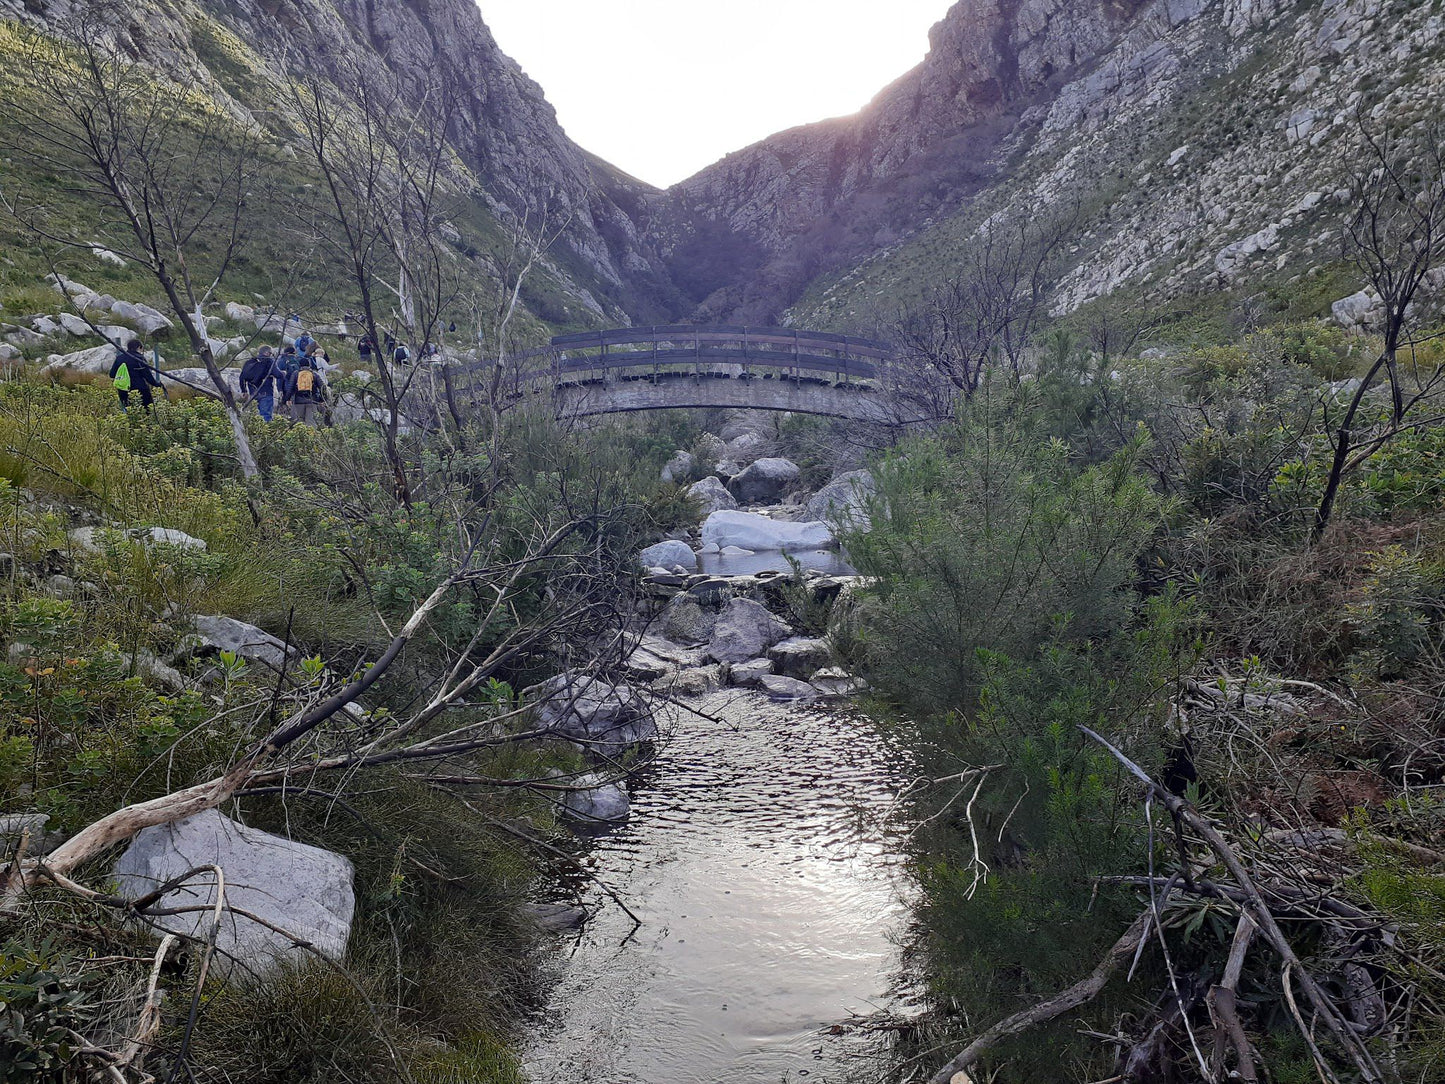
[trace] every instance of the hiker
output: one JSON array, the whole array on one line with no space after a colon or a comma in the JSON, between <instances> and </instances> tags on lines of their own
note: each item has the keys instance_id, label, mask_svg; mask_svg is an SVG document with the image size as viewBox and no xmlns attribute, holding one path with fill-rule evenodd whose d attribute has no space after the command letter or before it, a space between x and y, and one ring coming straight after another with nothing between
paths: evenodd
<instances>
[{"instance_id":1,"label":"hiker","mask_svg":"<svg viewBox=\"0 0 1445 1084\"><path fill-rule=\"evenodd\" d=\"M297 368L286 380L284 401L290 406L290 414L295 421L315 426L315 420L325 403L326 384L317 370L317 365L314 355L309 355L299 360Z\"/></svg>"},{"instance_id":2,"label":"hiker","mask_svg":"<svg viewBox=\"0 0 1445 1084\"><path fill-rule=\"evenodd\" d=\"M261 417L268 423L273 420L277 382L277 363L270 346L263 346L256 356L244 363L240 376L240 387L243 394L256 402Z\"/></svg>"},{"instance_id":3,"label":"hiker","mask_svg":"<svg viewBox=\"0 0 1445 1084\"><path fill-rule=\"evenodd\" d=\"M403 343L395 342L390 352L390 358L393 364L400 365L410 363L410 354L408 349Z\"/></svg>"},{"instance_id":4,"label":"hiker","mask_svg":"<svg viewBox=\"0 0 1445 1084\"><path fill-rule=\"evenodd\" d=\"M319 343L313 342L305 352L305 357L312 361L317 371L324 375L337 367L330 362L325 350Z\"/></svg>"},{"instance_id":5,"label":"hiker","mask_svg":"<svg viewBox=\"0 0 1445 1084\"><path fill-rule=\"evenodd\" d=\"M423 358L430 359L437 357L441 351L435 343L429 341L424 344L421 354Z\"/></svg>"},{"instance_id":6,"label":"hiker","mask_svg":"<svg viewBox=\"0 0 1445 1084\"><path fill-rule=\"evenodd\" d=\"M282 348L281 353L277 359L275 369L277 388L281 392L283 405L286 401L285 394L288 383L299 367L300 359L294 345L287 345Z\"/></svg>"},{"instance_id":7,"label":"hiker","mask_svg":"<svg viewBox=\"0 0 1445 1084\"><path fill-rule=\"evenodd\" d=\"M152 365L145 360L141 340L131 338L122 350L118 350L116 359L110 370L110 376L116 389L122 411L128 413L129 397L132 390L139 393L142 406L147 412L151 411L153 400L152 388L162 388L162 382Z\"/></svg>"},{"instance_id":8,"label":"hiker","mask_svg":"<svg viewBox=\"0 0 1445 1084\"><path fill-rule=\"evenodd\" d=\"M365 332L358 341L358 352L361 363L370 363L373 355L376 351L376 346L375 341L370 332Z\"/></svg>"},{"instance_id":9,"label":"hiker","mask_svg":"<svg viewBox=\"0 0 1445 1084\"><path fill-rule=\"evenodd\" d=\"M296 352L303 357L308 353L309 349L315 342L314 338L306 331L302 331L295 341Z\"/></svg>"}]
</instances>

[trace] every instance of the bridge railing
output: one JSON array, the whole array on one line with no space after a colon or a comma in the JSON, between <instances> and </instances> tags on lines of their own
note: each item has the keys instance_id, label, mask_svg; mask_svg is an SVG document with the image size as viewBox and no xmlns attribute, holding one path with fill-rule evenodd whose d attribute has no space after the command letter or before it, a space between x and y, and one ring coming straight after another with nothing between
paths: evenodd
<instances>
[{"instance_id":1,"label":"bridge railing","mask_svg":"<svg viewBox=\"0 0 1445 1084\"><path fill-rule=\"evenodd\" d=\"M506 358L499 371L496 361L482 361L453 367L453 376L461 393L482 394L488 388L508 399L520 398L530 391L637 380L666 381L681 377L767 378L847 386L862 391L872 387L895 352L887 343L862 337L785 328L720 325L660 325L578 333L554 337L547 346Z\"/></svg>"},{"instance_id":2,"label":"bridge railing","mask_svg":"<svg viewBox=\"0 0 1445 1084\"><path fill-rule=\"evenodd\" d=\"M663 325L571 334L554 337L547 346L506 359L514 378L523 383L550 379L561 383L681 375L754 375L752 369L778 370L778 375L843 381L872 380L894 352L888 344L860 337L789 329L722 326ZM739 374L715 371L718 365L740 367ZM491 368L493 363L485 362L465 367L470 370Z\"/></svg>"}]
</instances>

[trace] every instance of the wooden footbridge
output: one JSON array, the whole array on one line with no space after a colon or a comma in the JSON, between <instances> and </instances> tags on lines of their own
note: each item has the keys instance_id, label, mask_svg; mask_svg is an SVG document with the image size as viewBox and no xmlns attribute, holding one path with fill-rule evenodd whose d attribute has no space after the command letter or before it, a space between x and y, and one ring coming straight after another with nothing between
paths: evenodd
<instances>
[{"instance_id":1,"label":"wooden footbridge","mask_svg":"<svg viewBox=\"0 0 1445 1084\"><path fill-rule=\"evenodd\" d=\"M894 352L888 344L854 336L772 327L670 325L619 329L557 336L546 347L508 359L504 381L518 395L551 387L558 416L575 417L664 409L732 407L793 412L876 422L890 421L879 391ZM475 388L487 378L473 367Z\"/></svg>"}]
</instances>

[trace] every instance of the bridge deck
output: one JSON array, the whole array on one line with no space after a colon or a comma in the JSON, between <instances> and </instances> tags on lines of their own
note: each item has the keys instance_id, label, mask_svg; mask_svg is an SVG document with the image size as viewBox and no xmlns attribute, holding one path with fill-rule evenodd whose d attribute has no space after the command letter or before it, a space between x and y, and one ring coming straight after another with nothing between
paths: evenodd
<instances>
[{"instance_id":1,"label":"bridge deck","mask_svg":"<svg viewBox=\"0 0 1445 1084\"><path fill-rule=\"evenodd\" d=\"M552 387L560 413L595 414L680 407L745 406L856 418L873 415L873 405L863 407L859 393L870 399L877 380L896 354L888 344L859 336L771 327L662 325L577 333L554 337L548 346L508 358L506 380L519 396L529 388ZM470 375L493 370L494 363L480 362L461 369ZM655 390L639 391L639 384L655 384Z\"/></svg>"}]
</instances>

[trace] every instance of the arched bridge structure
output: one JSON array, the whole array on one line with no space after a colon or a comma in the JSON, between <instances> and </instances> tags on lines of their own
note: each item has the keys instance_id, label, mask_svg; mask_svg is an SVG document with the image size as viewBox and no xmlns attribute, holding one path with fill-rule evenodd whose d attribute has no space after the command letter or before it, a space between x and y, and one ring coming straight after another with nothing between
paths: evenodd
<instances>
[{"instance_id":1,"label":"arched bridge structure","mask_svg":"<svg viewBox=\"0 0 1445 1084\"><path fill-rule=\"evenodd\" d=\"M880 389L895 352L887 343L855 336L773 327L667 325L570 334L554 337L547 347L510 359L518 388L550 383L558 416L579 417L661 409L730 407L794 412L873 422L890 422Z\"/></svg>"}]
</instances>

